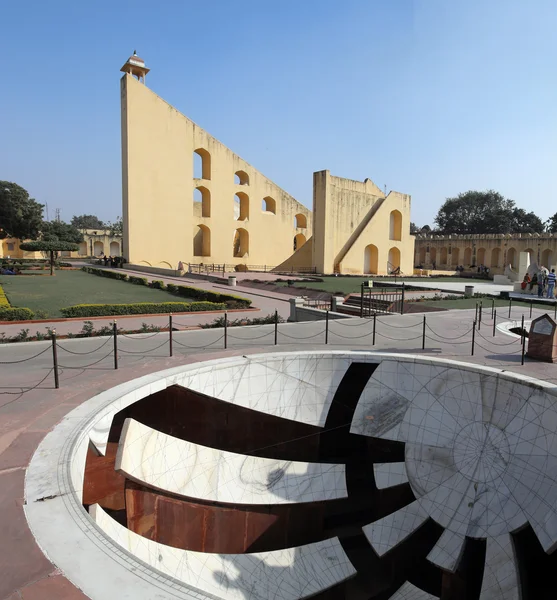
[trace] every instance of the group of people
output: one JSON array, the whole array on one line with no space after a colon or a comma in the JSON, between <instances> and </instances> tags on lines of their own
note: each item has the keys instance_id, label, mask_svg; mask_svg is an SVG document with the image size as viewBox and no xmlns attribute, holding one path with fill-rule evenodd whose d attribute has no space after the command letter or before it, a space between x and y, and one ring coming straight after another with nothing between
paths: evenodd
<instances>
[{"instance_id":1,"label":"group of people","mask_svg":"<svg viewBox=\"0 0 557 600\"><path fill-rule=\"evenodd\" d=\"M108 256L101 254L99 258L100 258L100 260L104 262L104 266L110 266L114 268L121 266L121 265L123 261L122 257L112 256Z\"/></svg>"},{"instance_id":2,"label":"group of people","mask_svg":"<svg viewBox=\"0 0 557 600\"><path fill-rule=\"evenodd\" d=\"M14 266L8 266L0 268L0 274L3 275L16 275L20 274L20 270L18 267Z\"/></svg>"},{"instance_id":3,"label":"group of people","mask_svg":"<svg viewBox=\"0 0 557 600\"><path fill-rule=\"evenodd\" d=\"M527 272L520 287L524 290L528 289L534 294L534 286L537 286L537 293L538 297L542 298L545 292L547 298L554 299L554 291L557 277L555 273L555 269L551 269L551 272L548 272L544 269L540 269L531 278Z\"/></svg>"}]
</instances>

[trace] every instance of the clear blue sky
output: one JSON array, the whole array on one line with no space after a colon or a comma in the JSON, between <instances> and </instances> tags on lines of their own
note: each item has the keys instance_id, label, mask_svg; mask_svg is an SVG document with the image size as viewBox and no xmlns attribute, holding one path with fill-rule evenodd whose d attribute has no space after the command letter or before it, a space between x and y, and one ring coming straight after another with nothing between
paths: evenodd
<instances>
[{"instance_id":1,"label":"clear blue sky","mask_svg":"<svg viewBox=\"0 0 557 600\"><path fill-rule=\"evenodd\" d=\"M190 0L83 2L68 0L4 2L0 3L0 69L0 179L18 182L42 203L48 203L51 219L57 206L64 221L76 214L91 213L109 221L121 214L119 69L135 48L152 70L147 79L148 86L305 204L312 206L312 172L328 168L334 175L362 180L369 176L377 185L412 195L412 219L419 225L431 222L444 199L470 189L494 189L545 219L557 211L557 2L553 0L335 0Z\"/></svg>"}]
</instances>

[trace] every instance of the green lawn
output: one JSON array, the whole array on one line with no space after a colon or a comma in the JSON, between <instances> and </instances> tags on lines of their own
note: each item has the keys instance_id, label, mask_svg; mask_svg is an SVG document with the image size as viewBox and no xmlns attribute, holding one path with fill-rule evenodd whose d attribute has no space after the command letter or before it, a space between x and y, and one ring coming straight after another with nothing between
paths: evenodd
<instances>
[{"instance_id":1,"label":"green lawn","mask_svg":"<svg viewBox=\"0 0 557 600\"><path fill-rule=\"evenodd\" d=\"M120 304L140 302L164 302L189 301L189 299L176 296L164 291L88 274L82 271L57 271L54 277L41 275L35 276L0 276L0 283L13 307L25 307L35 311L45 311L48 317L61 317L60 308L66 307L78 304L96 304L115 303Z\"/></svg>"},{"instance_id":2,"label":"green lawn","mask_svg":"<svg viewBox=\"0 0 557 600\"><path fill-rule=\"evenodd\" d=\"M334 293L337 292L344 294L360 292L361 284L374 278L371 276L363 278L357 277L346 277L324 276L322 282L298 282L293 285L296 287L302 287ZM435 278L421 278L416 280L422 283L431 283L434 288L436 282L459 282L472 283L480 281L484 283L489 280L481 279L446 277L441 277ZM378 278L374 280L374 286L380 289L382 282L391 284L396 282L400 282L400 278L388 277L383 278ZM280 282L276 285L282 286L286 286L287 282ZM258 278L254 275L254 279ZM406 281L410 280L407 277Z\"/></svg>"}]
</instances>

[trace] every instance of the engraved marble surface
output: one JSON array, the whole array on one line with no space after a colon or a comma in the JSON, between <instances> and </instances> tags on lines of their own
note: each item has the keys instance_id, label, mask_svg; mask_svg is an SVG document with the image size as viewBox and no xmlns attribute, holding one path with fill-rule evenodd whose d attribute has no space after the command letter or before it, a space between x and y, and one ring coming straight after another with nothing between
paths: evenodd
<instances>
[{"instance_id":1,"label":"engraved marble surface","mask_svg":"<svg viewBox=\"0 0 557 600\"><path fill-rule=\"evenodd\" d=\"M157 570L215 597L233 600L244 600L248 597L259 600L274 598L282 600L297 600L312 596L356 574L355 570L337 538L330 539L296 548L249 554L210 554L173 548L145 538L129 530L118 523L96 504L90 507L90 513L96 524L106 535L135 556Z\"/></svg>"},{"instance_id":2,"label":"engraved marble surface","mask_svg":"<svg viewBox=\"0 0 557 600\"><path fill-rule=\"evenodd\" d=\"M297 502L311 502L347 497L344 465L287 461L243 455L219 450L181 440L155 430L132 419L126 419L120 440L115 467L134 480L162 490L184 496L227 503L260 504L283 504Z\"/></svg>"},{"instance_id":3,"label":"engraved marble surface","mask_svg":"<svg viewBox=\"0 0 557 600\"><path fill-rule=\"evenodd\" d=\"M530 522L545 551L551 552L557 545L557 406L554 386L532 385L480 370L393 360L384 360L370 379L355 413L351 428L352 432L380 438L405 442L405 469L417 502L363 528L378 554L388 551L413 532L427 516L433 519L446 530L428 556L431 562L451 572L457 568L466 536L488 540L485 572L481 596L482 600L518 598L518 586L510 533Z\"/></svg>"},{"instance_id":4,"label":"engraved marble surface","mask_svg":"<svg viewBox=\"0 0 557 600\"><path fill-rule=\"evenodd\" d=\"M241 406L322 427L336 390L352 361L379 364L359 398L350 432L405 443L404 463L383 463L372 466L379 490L396 485L409 485L416 499L411 504L363 528L370 543L380 557L402 543L431 517L445 529L427 557L432 563L450 572L457 569L466 536L488 539L481 600L518 600L517 570L510 532L529 522L547 552L557 543L557 396L554 385L486 368L449 361L392 354L337 351L254 355L183 366L143 377L99 394L70 413L42 442L27 473L25 511L40 545L69 578L93 598L117 597L117 588L125 581L137 600L166 599L247 598L299 598L316 593L311 577L330 585L354 574L350 561L336 551L338 540L329 540L332 546L315 544L268 554L263 565L205 554L203 558L215 559L209 571L221 578L215 585L211 579L193 582L187 568L201 568L191 553L171 571L161 570L159 548L149 553L132 539L113 530L112 519L105 515L113 544L96 527L80 505L86 452L90 442L103 454L114 414L129 404L171 385L181 385ZM313 494L346 493L343 465L272 462L249 467L254 479L238 478L238 469L224 486L232 501L256 503L253 488L271 484L261 497L274 496L270 503L297 502ZM219 452L211 460L215 461L216 485L209 476L197 492L205 498L220 493L230 459ZM155 479L165 473L164 451L149 469L132 461L126 466L138 476ZM392 597L396 600L433 598L407 581ZM159 482L161 488L173 485L184 490L193 481L190 475ZM82 568L83 563L102 565L103 577ZM270 463L281 463L285 474L275 481ZM320 473L323 483L308 482L308 469ZM172 583L179 572L189 584ZM319 580L329 561L335 567ZM295 587L289 588L288 574L294 573ZM46 496L54 497L49 503L33 501ZM302 482L300 490L286 480ZM127 458L140 455L132 450ZM149 437L160 440L151 430Z\"/></svg>"}]
</instances>

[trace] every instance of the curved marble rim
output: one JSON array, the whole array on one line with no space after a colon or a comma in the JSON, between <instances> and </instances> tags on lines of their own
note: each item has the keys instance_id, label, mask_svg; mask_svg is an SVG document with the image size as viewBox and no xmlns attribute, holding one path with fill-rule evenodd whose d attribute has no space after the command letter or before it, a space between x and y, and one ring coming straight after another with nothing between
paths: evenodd
<instances>
[{"instance_id":1,"label":"curved marble rim","mask_svg":"<svg viewBox=\"0 0 557 600\"><path fill-rule=\"evenodd\" d=\"M168 369L128 381L93 397L69 413L43 440L35 452L26 473L25 484L25 512L29 526L41 550L75 585L93 598L118 597L122 589L137 600L216 600L194 588L187 588L183 583L155 571L107 538L84 510L72 481L75 477L75 466L79 458L76 453L80 445L87 450L88 442L84 443L99 412L127 393L147 390L145 396L167 387L160 382L168 377L204 367L243 365L248 359L267 361L283 357L326 356L376 358L380 360L398 360L429 365L443 365L501 377L557 395L557 386L528 376L510 373L500 369L440 358L425 358L412 354L356 351L312 351L248 354L243 356L202 361Z\"/></svg>"},{"instance_id":2,"label":"curved marble rim","mask_svg":"<svg viewBox=\"0 0 557 600\"><path fill-rule=\"evenodd\" d=\"M508 336L515 338L521 338L520 335L509 330L512 328L517 328L521 327L521 320L510 320L497 324L496 328L498 331ZM524 320L524 326L527 331L531 323L532 323L532 319Z\"/></svg>"}]
</instances>

